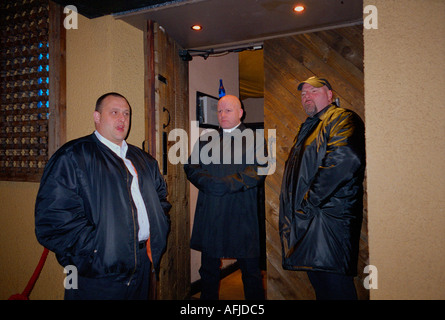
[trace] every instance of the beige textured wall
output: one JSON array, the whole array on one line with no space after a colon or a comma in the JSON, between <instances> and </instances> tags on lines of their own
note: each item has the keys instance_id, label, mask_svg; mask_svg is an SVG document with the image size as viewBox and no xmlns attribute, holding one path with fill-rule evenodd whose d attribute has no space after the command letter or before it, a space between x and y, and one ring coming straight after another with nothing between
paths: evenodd
<instances>
[{"instance_id":1,"label":"beige textured wall","mask_svg":"<svg viewBox=\"0 0 445 320\"><path fill-rule=\"evenodd\" d=\"M94 129L92 116L96 99L102 94L111 91L116 91L126 96L133 108L132 128L127 141L140 147L145 136L144 119L144 65L143 32L111 17L104 17L90 20L79 15L78 29L67 30L67 139L69 140L92 133ZM34 204L39 185L35 183L0 182L0 285L0 299L7 299L11 295L23 291L37 264L43 249L37 242L34 232ZM50 254L41 275L30 297L34 300L41 299L63 299L63 269L57 262L53 253Z\"/></svg>"},{"instance_id":2,"label":"beige textured wall","mask_svg":"<svg viewBox=\"0 0 445 320\"><path fill-rule=\"evenodd\" d=\"M67 140L91 133L94 129L94 124L92 120L92 116L97 98L104 93L111 91L116 91L126 96L132 106L133 111L131 132L127 141L140 147L145 136L144 119L144 65L143 32L109 16L90 20L79 15L79 28L75 30L67 30Z\"/></svg>"},{"instance_id":3,"label":"beige textured wall","mask_svg":"<svg viewBox=\"0 0 445 320\"><path fill-rule=\"evenodd\" d=\"M363 5L375 5L378 10L378 30L364 30L365 64L365 105L367 156L367 171L370 263L378 268L378 289L371 291L371 299L445 299L445 291L445 169L445 111L443 94L445 90L445 0L416 1L412 0L365 0Z\"/></svg>"}]
</instances>

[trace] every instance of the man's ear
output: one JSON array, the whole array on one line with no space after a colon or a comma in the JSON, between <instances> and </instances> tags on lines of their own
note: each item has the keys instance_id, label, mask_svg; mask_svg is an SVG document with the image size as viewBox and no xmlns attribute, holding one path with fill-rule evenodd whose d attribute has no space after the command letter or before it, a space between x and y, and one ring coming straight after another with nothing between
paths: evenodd
<instances>
[{"instance_id":1,"label":"man's ear","mask_svg":"<svg viewBox=\"0 0 445 320\"><path fill-rule=\"evenodd\" d=\"M332 90L329 90L327 91L329 100L332 101L333 97L333 93Z\"/></svg>"},{"instance_id":2,"label":"man's ear","mask_svg":"<svg viewBox=\"0 0 445 320\"><path fill-rule=\"evenodd\" d=\"M93 116L93 117L95 124L99 124L100 122L101 115L98 111L94 111Z\"/></svg>"}]
</instances>

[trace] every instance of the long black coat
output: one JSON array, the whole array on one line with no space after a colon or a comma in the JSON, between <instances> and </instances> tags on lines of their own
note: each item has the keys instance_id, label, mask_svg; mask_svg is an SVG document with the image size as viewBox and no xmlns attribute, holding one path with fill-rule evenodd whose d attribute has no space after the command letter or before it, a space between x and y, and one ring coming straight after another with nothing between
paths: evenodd
<instances>
[{"instance_id":1,"label":"long black coat","mask_svg":"<svg viewBox=\"0 0 445 320\"><path fill-rule=\"evenodd\" d=\"M293 270L316 270L351 275L355 275L357 271L358 247L363 208L363 182L365 163L365 146L363 121L354 112L331 105L312 117L308 118L300 128L296 141L286 162L280 199L279 227L283 253L283 268Z\"/></svg>"},{"instance_id":2,"label":"long black coat","mask_svg":"<svg viewBox=\"0 0 445 320\"><path fill-rule=\"evenodd\" d=\"M191 248L203 252L210 256L220 258L251 258L260 256L259 243L258 207L257 203L258 188L264 181L266 175L258 175L258 166L255 149L264 147L263 141L256 143L249 139L247 143L243 143L242 148L237 148L235 141L241 141L238 136L231 133L225 133L221 131L205 134L195 146L194 155L200 155L198 163L193 164L193 154L184 168L187 177L199 190L191 241ZM254 133L241 124L236 132Z\"/></svg>"}]
</instances>

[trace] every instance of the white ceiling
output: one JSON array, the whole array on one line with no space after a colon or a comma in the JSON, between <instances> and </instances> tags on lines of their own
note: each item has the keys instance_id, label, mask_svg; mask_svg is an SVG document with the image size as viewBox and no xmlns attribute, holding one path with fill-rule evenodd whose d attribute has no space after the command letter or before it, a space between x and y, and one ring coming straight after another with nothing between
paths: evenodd
<instances>
[{"instance_id":1,"label":"white ceiling","mask_svg":"<svg viewBox=\"0 0 445 320\"><path fill-rule=\"evenodd\" d=\"M138 9L131 11L117 13L113 15L116 19L120 19L142 30L145 28L146 20L152 20L156 22L174 39L185 49L207 49L259 43L266 39L280 36L322 30L336 27L360 24L363 20L363 0L357 0L219 0L186 0L184 1L175 1L163 5ZM295 4L305 4L306 10L301 15L292 11ZM192 24L199 24L203 26L203 30L196 32L191 29Z\"/></svg>"}]
</instances>

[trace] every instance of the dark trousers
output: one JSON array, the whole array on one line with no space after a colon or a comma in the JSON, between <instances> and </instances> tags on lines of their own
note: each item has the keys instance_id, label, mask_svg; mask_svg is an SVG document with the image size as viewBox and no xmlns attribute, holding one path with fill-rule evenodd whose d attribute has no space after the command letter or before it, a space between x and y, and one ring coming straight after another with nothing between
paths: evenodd
<instances>
[{"instance_id":1,"label":"dark trousers","mask_svg":"<svg viewBox=\"0 0 445 320\"><path fill-rule=\"evenodd\" d=\"M131 279L124 282L113 281L107 278L87 278L78 276L78 289L65 289L65 300L148 300L149 289L151 268L151 263L144 245L140 245L137 254L137 260L138 262L136 270Z\"/></svg>"},{"instance_id":2,"label":"dark trousers","mask_svg":"<svg viewBox=\"0 0 445 320\"><path fill-rule=\"evenodd\" d=\"M354 283L353 277L334 273L324 272L308 271L307 273L310 281L315 291L317 300L357 300L357 295Z\"/></svg>"},{"instance_id":3,"label":"dark trousers","mask_svg":"<svg viewBox=\"0 0 445 320\"><path fill-rule=\"evenodd\" d=\"M264 300L265 296L262 279L261 271L259 265L259 258L238 258L237 260L242 273L242 277L245 299L248 300ZM219 300L219 294L220 276L221 268L221 259L210 257L206 254L202 254L201 259L201 267L199 271L201 278L201 286L202 286L200 299L205 300Z\"/></svg>"}]
</instances>

